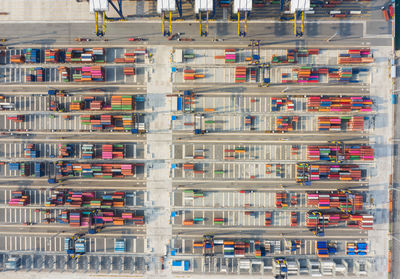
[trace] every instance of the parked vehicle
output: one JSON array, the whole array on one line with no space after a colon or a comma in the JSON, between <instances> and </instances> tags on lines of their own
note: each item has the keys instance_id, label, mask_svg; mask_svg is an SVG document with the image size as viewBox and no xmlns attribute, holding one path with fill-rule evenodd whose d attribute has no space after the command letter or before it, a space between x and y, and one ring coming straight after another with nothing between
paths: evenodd
<instances>
[{"instance_id":1,"label":"parked vehicle","mask_svg":"<svg viewBox=\"0 0 400 279\"><path fill-rule=\"evenodd\" d=\"M194 41L194 39L190 38L178 38L177 41Z\"/></svg>"},{"instance_id":2,"label":"parked vehicle","mask_svg":"<svg viewBox=\"0 0 400 279\"><path fill-rule=\"evenodd\" d=\"M80 42L88 42L92 40L89 38L76 38L73 40Z\"/></svg>"},{"instance_id":3,"label":"parked vehicle","mask_svg":"<svg viewBox=\"0 0 400 279\"><path fill-rule=\"evenodd\" d=\"M129 41L145 41L146 39L138 37L133 37L129 38Z\"/></svg>"}]
</instances>

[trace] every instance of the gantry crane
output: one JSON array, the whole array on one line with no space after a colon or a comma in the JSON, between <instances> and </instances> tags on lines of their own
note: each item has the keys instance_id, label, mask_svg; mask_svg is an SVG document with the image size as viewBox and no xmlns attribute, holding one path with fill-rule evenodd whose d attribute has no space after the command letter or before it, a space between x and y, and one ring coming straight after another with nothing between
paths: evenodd
<instances>
[{"instance_id":1,"label":"gantry crane","mask_svg":"<svg viewBox=\"0 0 400 279\"><path fill-rule=\"evenodd\" d=\"M82 233L77 233L73 235L72 238L66 238L65 241L65 245L67 249L67 254L71 256L71 258L73 258L78 259L81 255L85 254L85 251L76 251L76 243L79 242L84 242L84 239L81 238L86 234Z\"/></svg>"},{"instance_id":2,"label":"gantry crane","mask_svg":"<svg viewBox=\"0 0 400 279\"><path fill-rule=\"evenodd\" d=\"M163 36L171 36L172 32L172 14L176 9L177 8L178 9L179 17L182 17L182 0L157 0L157 12L161 15L162 19L162 32ZM168 27L166 30L166 20L168 20Z\"/></svg>"},{"instance_id":3,"label":"gantry crane","mask_svg":"<svg viewBox=\"0 0 400 279\"><path fill-rule=\"evenodd\" d=\"M163 11L162 14L162 30L163 36L170 36L172 32L172 13L170 10L169 15L169 17L166 17L166 11ZM169 23L168 24L168 28L166 31L165 26L165 20L167 19Z\"/></svg>"},{"instance_id":4,"label":"gantry crane","mask_svg":"<svg viewBox=\"0 0 400 279\"><path fill-rule=\"evenodd\" d=\"M345 146L344 142L340 141L332 141L328 142L331 144L335 144L336 146L336 155L334 160L331 160L331 162L338 163L342 163L345 159Z\"/></svg>"},{"instance_id":5,"label":"gantry crane","mask_svg":"<svg viewBox=\"0 0 400 279\"><path fill-rule=\"evenodd\" d=\"M260 40L250 40L249 47L251 47L251 59L249 63L249 65L257 65L259 69L259 76L260 74L259 81L259 87L268 87L270 84L270 63L261 63L260 48Z\"/></svg>"},{"instance_id":6,"label":"gantry crane","mask_svg":"<svg viewBox=\"0 0 400 279\"><path fill-rule=\"evenodd\" d=\"M214 238L213 235L204 235L203 238L203 246L204 256L213 256L213 242Z\"/></svg>"},{"instance_id":7,"label":"gantry crane","mask_svg":"<svg viewBox=\"0 0 400 279\"><path fill-rule=\"evenodd\" d=\"M268 87L270 84L270 63L261 63L263 64L259 64L260 72L261 74L259 87Z\"/></svg>"},{"instance_id":8,"label":"gantry crane","mask_svg":"<svg viewBox=\"0 0 400 279\"><path fill-rule=\"evenodd\" d=\"M95 234L99 232L104 228L102 227L97 227L97 219L98 209L96 209L91 212L89 216L89 220L88 233L91 234Z\"/></svg>"},{"instance_id":9,"label":"gantry crane","mask_svg":"<svg viewBox=\"0 0 400 279\"><path fill-rule=\"evenodd\" d=\"M107 0L90 0L89 2L89 6L90 12L95 14L95 29L96 36L102 37L105 33L105 12L108 11L109 7L109 1ZM100 15L101 20L102 18L101 26L101 30L99 30L99 13Z\"/></svg>"},{"instance_id":10,"label":"gantry crane","mask_svg":"<svg viewBox=\"0 0 400 279\"><path fill-rule=\"evenodd\" d=\"M209 15L209 11L205 11L206 15L205 21L206 19L205 26L205 30L203 30L204 24L202 24L202 13L200 10L198 16L199 21L199 25L200 35L206 37L208 36L208 25Z\"/></svg>"},{"instance_id":11,"label":"gantry crane","mask_svg":"<svg viewBox=\"0 0 400 279\"><path fill-rule=\"evenodd\" d=\"M302 37L304 33L304 12L302 11L296 11L294 14L294 35L296 35L296 37ZM297 22L298 15L301 19L300 26L300 31L298 31Z\"/></svg>"},{"instance_id":12,"label":"gantry crane","mask_svg":"<svg viewBox=\"0 0 400 279\"><path fill-rule=\"evenodd\" d=\"M324 216L322 212L315 210L308 213L311 214L317 217L317 220L315 228L310 228L310 229L313 233L315 235L319 237L323 237L325 235L324 232L325 227Z\"/></svg>"},{"instance_id":13,"label":"gantry crane","mask_svg":"<svg viewBox=\"0 0 400 279\"><path fill-rule=\"evenodd\" d=\"M199 25L200 35L205 37L208 36L208 24L209 18L214 16L215 11L214 10L214 1L212 0L195 0L195 12L197 17L199 21ZM205 23L203 23L203 20L205 20Z\"/></svg>"},{"instance_id":14,"label":"gantry crane","mask_svg":"<svg viewBox=\"0 0 400 279\"><path fill-rule=\"evenodd\" d=\"M251 46L251 58L250 65L258 65L260 62L260 40L251 40L249 46L250 48Z\"/></svg>"},{"instance_id":15,"label":"gantry crane","mask_svg":"<svg viewBox=\"0 0 400 279\"><path fill-rule=\"evenodd\" d=\"M95 15L95 30L96 36L103 37L105 34L105 21L106 19L111 21L118 20L125 20L125 17L123 16L122 9L122 0L116 0L118 5L118 8L113 2L113 0L89 0L89 7L90 13L94 13ZM105 14L109 9L109 4L116 11L119 17L109 17ZM101 19L101 22L98 21Z\"/></svg>"},{"instance_id":16,"label":"gantry crane","mask_svg":"<svg viewBox=\"0 0 400 279\"><path fill-rule=\"evenodd\" d=\"M341 190L341 194L342 193L346 195L346 208L341 210L343 211L343 212L347 214L354 214L355 210L355 195L350 192L352 191L346 190ZM349 208L349 202L350 200L352 205L351 208L350 210Z\"/></svg>"},{"instance_id":17,"label":"gantry crane","mask_svg":"<svg viewBox=\"0 0 400 279\"><path fill-rule=\"evenodd\" d=\"M275 277L277 279L287 279L288 277L288 269L286 261L284 258L279 258L274 261L278 264L279 272L279 274L276 274Z\"/></svg>"},{"instance_id":18,"label":"gantry crane","mask_svg":"<svg viewBox=\"0 0 400 279\"><path fill-rule=\"evenodd\" d=\"M297 182L301 184L301 185L305 185L307 186L311 185L309 174L309 163L305 162L300 162L298 163L297 164ZM299 171L300 169L300 173Z\"/></svg>"},{"instance_id":19,"label":"gantry crane","mask_svg":"<svg viewBox=\"0 0 400 279\"><path fill-rule=\"evenodd\" d=\"M304 33L304 12L308 10L310 10L310 0L291 0L290 5L290 13L294 15L294 35L296 35L296 37L302 37ZM297 23L299 17L301 19L300 26L300 30L298 30L298 28Z\"/></svg>"},{"instance_id":20,"label":"gantry crane","mask_svg":"<svg viewBox=\"0 0 400 279\"><path fill-rule=\"evenodd\" d=\"M103 37L105 34L105 12L97 12L95 14L95 19L96 23L95 27L96 35L99 37ZM101 30L99 30L99 13L100 13L102 19L101 26Z\"/></svg>"},{"instance_id":21,"label":"gantry crane","mask_svg":"<svg viewBox=\"0 0 400 279\"><path fill-rule=\"evenodd\" d=\"M252 0L234 0L233 9L233 13L237 15L237 21L238 25L237 29L238 31L238 35L241 36L245 37L247 34L247 20L250 15L250 13L252 9Z\"/></svg>"}]
</instances>

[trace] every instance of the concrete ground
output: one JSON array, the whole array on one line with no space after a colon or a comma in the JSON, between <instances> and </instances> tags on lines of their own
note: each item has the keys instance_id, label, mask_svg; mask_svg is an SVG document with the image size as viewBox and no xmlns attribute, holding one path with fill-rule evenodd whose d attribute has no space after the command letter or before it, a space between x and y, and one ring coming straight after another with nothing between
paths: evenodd
<instances>
[{"instance_id":1,"label":"concrete ground","mask_svg":"<svg viewBox=\"0 0 400 279\"><path fill-rule=\"evenodd\" d=\"M283 45L294 47L371 47L374 51L376 63L369 93L377 100L379 110L375 120L375 132L370 138L370 143L376 150L376 167L369 175L371 192L369 197L374 205L376 225L374 230L367 233L371 243L371 255L375 257L375 269L369 274L368 278L387 277L387 268L389 216L387 208L388 196L389 174L392 170L390 140L392 133L390 128L394 124L391 119L390 91L391 85L388 81L388 64L387 59L391 54L392 35L391 24L383 20L379 7L384 1L375 1L370 22L362 19L314 21L306 19L305 38L299 39L293 37L293 23L268 20L249 24L247 38L239 38L236 33L237 23L219 21L210 23L210 36L202 39L198 34L198 25L193 21L173 22L173 32L184 32L187 37L195 38L194 42L185 42L169 41L161 35L161 24L158 18L147 23L137 22L107 23L106 36L108 43L94 37L94 16L89 14L87 2L79 3L75 1L60 0L54 8L54 1L46 0L37 1L15 0L12 6L4 1L0 3L0 12L8 12L8 15L0 15L2 36L8 39L7 43L10 47L36 45L40 46L85 45L74 42L74 38L79 37L93 38L93 45L131 46L136 44L128 42L128 37L137 36L149 39L143 45L154 47L156 64L146 69L145 78L148 83L147 89L148 99L146 106L149 110L147 125L149 132L146 138L140 138L148 144L144 151L147 164L145 172L149 194L145 204L148 208L146 212L148 219L146 233L151 242L145 244L145 252L154 256L149 274L134 277L157 278L173 278L169 271L159 272L156 267L159 263L157 257L166 253L168 243L172 236L172 228L169 222L170 197L166 194L171 192L173 184L169 168L171 153L170 146L176 140L169 125L171 117L169 100L164 96L173 92L174 88L171 81L169 56L173 46L216 45L210 41L215 38L222 38L226 40L218 45L235 47L246 46L250 39L260 39L263 46L278 47ZM56 276L62 278L125 277L125 275L106 275L71 273L66 274L56 273L49 274L33 272L25 273L4 272L0 274L0 278L47 278ZM126 10L127 14L143 11L154 12L152 4L145 0L144 5L136 3ZM233 140L255 138L250 135L233 135ZM400 267L398 253L393 251L395 268ZM190 278L204 278L205 275L190 274ZM394 269L393 278L398 278L398 270ZM132 187L134 183L125 183L124 187ZM215 135L213 139L218 139L222 135ZM118 182L116 186L122 187L122 182ZM398 250L398 241L393 247ZM332 36L332 40L328 44L327 39ZM395 214L397 227L399 218ZM237 182L233 180L227 187ZM93 187L100 184L89 183ZM243 275L236 278L249 278ZM54 9L58 14L54 18ZM217 276L224 279L229 276ZM399 202L395 194L395 201ZM395 175L394 182L398 181Z\"/></svg>"}]
</instances>

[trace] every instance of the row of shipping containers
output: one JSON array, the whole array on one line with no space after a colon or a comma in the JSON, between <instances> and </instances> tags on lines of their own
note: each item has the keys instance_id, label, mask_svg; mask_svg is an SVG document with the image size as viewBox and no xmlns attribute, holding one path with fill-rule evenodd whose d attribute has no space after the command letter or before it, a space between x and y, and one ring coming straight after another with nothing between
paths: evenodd
<instances>
[{"instance_id":1,"label":"row of shipping containers","mask_svg":"<svg viewBox=\"0 0 400 279\"><path fill-rule=\"evenodd\" d=\"M23 191L24 190L19 190L17 191L12 191L11 194L11 198L8 203L9 206L25 206L30 204L30 196Z\"/></svg>"},{"instance_id":2,"label":"row of shipping containers","mask_svg":"<svg viewBox=\"0 0 400 279\"><path fill-rule=\"evenodd\" d=\"M332 165L312 164L304 165L297 164L296 171L297 169L297 176L296 181L299 183L305 181L318 181L322 180L347 181L359 181L365 177L365 172L362 171L358 165L351 164L349 165Z\"/></svg>"},{"instance_id":3,"label":"row of shipping containers","mask_svg":"<svg viewBox=\"0 0 400 279\"><path fill-rule=\"evenodd\" d=\"M309 213L306 213L306 217L305 219L306 223L306 227L314 228L318 226L319 227L333 227L345 224L348 227L358 228L362 230L372 230L374 221L372 215L364 214L355 214L339 213L325 212L321 215L317 215Z\"/></svg>"},{"instance_id":4,"label":"row of shipping containers","mask_svg":"<svg viewBox=\"0 0 400 279\"><path fill-rule=\"evenodd\" d=\"M87 191L87 192L76 191L60 190L52 190L50 194L45 203L46 208L47 207L67 206L74 207L85 207L107 209L125 207L125 192L115 192L107 194L103 194L99 196L96 192Z\"/></svg>"},{"instance_id":5,"label":"row of shipping containers","mask_svg":"<svg viewBox=\"0 0 400 279\"><path fill-rule=\"evenodd\" d=\"M348 160L355 160L370 161L374 160L374 149L369 146L363 145L348 145L343 148L341 145L328 145L324 146L307 146L307 160L335 161L337 158L339 161Z\"/></svg>"},{"instance_id":6,"label":"row of shipping containers","mask_svg":"<svg viewBox=\"0 0 400 279\"><path fill-rule=\"evenodd\" d=\"M337 117L333 116L320 116L317 123L318 127L318 131L351 131L360 132L364 131L364 117L362 116L341 116Z\"/></svg>"},{"instance_id":7,"label":"row of shipping containers","mask_svg":"<svg viewBox=\"0 0 400 279\"><path fill-rule=\"evenodd\" d=\"M307 66L305 66L298 68L293 68L291 73L281 73L281 83L319 83L322 76L326 74L328 83L357 83L361 81L357 79L359 74L363 72L367 72L370 70L367 68L354 68L350 67L332 68L319 68Z\"/></svg>"},{"instance_id":8,"label":"row of shipping containers","mask_svg":"<svg viewBox=\"0 0 400 279\"><path fill-rule=\"evenodd\" d=\"M106 49L101 47L70 47L68 48L45 48L43 53L41 49L31 48L24 49L20 55L11 55L10 62L19 64L26 63L106 63ZM135 56L139 55L143 55L147 53L146 48L140 48L132 51L124 53L125 58L115 58L114 63L135 63Z\"/></svg>"},{"instance_id":9,"label":"row of shipping containers","mask_svg":"<svg viewBox=\"0 0 400 279\"><path fill-rule=\"evenodd\" d=\"M294 111L295 107L295 105L293 101L286 97L271 97L271 111L273 112L284 111L282 110L289 111Z\"/></svg>"},{"instance_id":10,"label":"row of shipping containers","mask_svg":"<svg viewBox=\"0 0 400 279\"><path fill-rule=\"evenodd\" d=\"M339 54L338 59L338 64L360 64L371 63L375 60L374 59L371 55L371 53L370 49L351 49L346 52L348 53L343 53Z\"/></svg>"},{"instance_id":11,"label":"row of shipping containers","mask_svg":"<svg viewBox=\"0 0 400 279\"><path fill-rule=\"evenodd\" d=\"M139 116L133 115L81 115L80 117L82 125L90 125L90 128L94 130L106 130L116 132L120 131L123 132L133 132L131 133L145 132L145 127L144 122L139 122Z\"/></svg>"},{"instance_id":12,"label":"row of shipping containers","mask_svg":"<svg viewBox=\"0 0 400 279\"><path fill-rule=\"evenodd\" d=\"M358 211L363 210L363 195L359 193L348 193L345 191L338 191L334 192L315 192L306 194L306 205L309 207L315 207L319 209L338 209L345 212L350 211Z\"/></svg>"},{"instance_id":13,"label":"row of shipping containers","mask_svg":"<svg viewBox=\"0 0 400 279\"><path fill-rule=\"evenodd\" d=\"M318 257L322 258L326 258L332 255L335 255L337 251L337 247L336 243L329 241L317 241L316 244L316 252Z\"/></svg>"},{"instance_id":14,"label":"row of shipping containers","mask_svg":"<svg viewBox=\"0 0 400 279\"><path fill-rule=\"evenodd\" d=\"M68 224L72 227L88 227L95 223L100 226L107 225L125 225L127 221L131 222L136 225L144 225L144 216L137 215L133 212L121 212L109 211L101 210L97 212L95 217L92 211L75 211L65 210L61 212L61 215L56 218L57 222L63 224Z\"/></svg>"},{"instance_id":15,"label":"row of shipping containers","mask_svg":"<svg viewBox=\"0 0 400 279\"><path fill-rule=\"evenodd\" d=\"M352 111L371 112L373 103L370 97L360 97L356 96L348 97L333 97L325 96L327 97L316 96L312 96L307 98L307 111L312 112L350 112Z\"/></svg>"},{"instance_id":16,"label":"row of shipping containers","mask_svg":"<svg viewBox=\"0 0 400 279\"><path fill-rule=\"evenodd\" d=\"M113 95L108 103L101 100L96 100L96 97L92 96L86 96L81 100L74 100L70 102L67 106L69 107L69 111L78 111L82 110L97 111L107 110L110 111L131 111L135 109L135 103L144 99L139 96L135 97L127 95L121 96L115 96ZM52 110L54 109L49 109Z\"/></svg>"},{"instance_id":17,"label":"row of shipping containers","mask_svg":"<svg viewBox=\"0 0 400 279\"><path fill-rule=\"evenodd\" d=\"M103 163L99 164L89 164L79 163L65 162L61 161L56 164L57 175L64 177L100 178L123 178L132 176L135 174L136 166L143 166L143 164L116 164L118 163L111 164L107 164Z\"/></svg>"},{"instance_id":18,"label":"row of shipping containers","mask_svg":"<svg viewBox=\"0 0 400 279\"><path fill-rule=\"evenodd\" d=\"M9 163L8 166L10 171L19 171L19 175L27 177L28 176L33 176L37 178L41 177L43 174L43 164L40 162L17 162L13 163Z\"/></svg>"}]
</instances>

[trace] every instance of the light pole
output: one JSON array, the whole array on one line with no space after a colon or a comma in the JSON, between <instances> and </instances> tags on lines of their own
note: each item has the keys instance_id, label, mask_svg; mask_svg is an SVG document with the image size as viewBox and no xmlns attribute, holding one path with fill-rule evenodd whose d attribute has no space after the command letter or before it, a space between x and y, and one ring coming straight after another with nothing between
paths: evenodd
<instances>
[{"instance_id":1,"label":"light pole","mask_svg":"<svg viewBox=\"0 0 400 279\"><path fill-rule=\"evenodd\" d=\"M330 42L334 37L338 35L338 32L337 32L334 34L325 41Z\"/></svg>"}]
</instances>

